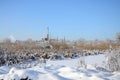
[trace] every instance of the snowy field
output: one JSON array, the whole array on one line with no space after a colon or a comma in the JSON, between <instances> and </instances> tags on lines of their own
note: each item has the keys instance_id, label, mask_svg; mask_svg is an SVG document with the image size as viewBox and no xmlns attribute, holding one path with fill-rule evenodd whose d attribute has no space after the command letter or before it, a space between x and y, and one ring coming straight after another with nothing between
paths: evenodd
<instances>
[{"instance_id":1,"label":"snowy field","mask_svg":"<svg viewBox=\"0 0 120 80\"><path fill-rule=\"evenodd\" d=\"M48 60L46 64L39 64L39 63L35 66L30 67L32 68L28 68L24 69L16 66L4 66L0 67L0 80L30 80L120 80L120 73L118 72L111 73L113 72L107 72L99 70L96 69L95 66L104 67L103 62L104 64L105 58L105 56L101 54L102 55L88 56L84 58L83 57L74 59L57 60L52 61ZM87 67L86 69L84 68L78 68L79 64L78 63L80 59L85 59L86 65L87 63Z\"/></svg>"}]
</instances>

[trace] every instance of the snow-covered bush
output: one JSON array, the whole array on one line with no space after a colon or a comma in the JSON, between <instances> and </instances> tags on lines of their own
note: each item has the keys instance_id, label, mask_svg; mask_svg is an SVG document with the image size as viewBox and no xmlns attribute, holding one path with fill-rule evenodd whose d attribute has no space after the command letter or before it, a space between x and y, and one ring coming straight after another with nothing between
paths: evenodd
<instances>
[{"instance_id":1,"label":"snow-covered bush","mask_svg":"<svg viewBox=\"0 0 120 80\"><path fill-rule=\"evenodd\" d=\"M116 49L114 50L113 50L107 54L107 68L111 71L120 71L120 49Z\"/></svg>"},{"instance_id":2,"label":"snow-covered bush","mask_svg":"<svg viewBox=\"0 0 120 80\"><path fill-rule=\"evenodd\" d=\"M85 62L85 57L83 56L81 56L78 62L78 64L77 68L85 68L86 69L87 68L87 64Z\"/></svg>"}]
</instances>

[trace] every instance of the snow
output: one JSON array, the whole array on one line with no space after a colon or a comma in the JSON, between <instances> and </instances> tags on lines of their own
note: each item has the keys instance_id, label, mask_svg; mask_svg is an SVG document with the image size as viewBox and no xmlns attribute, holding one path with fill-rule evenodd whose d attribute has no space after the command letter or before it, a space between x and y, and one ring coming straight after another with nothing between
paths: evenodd
<instances>
[{"instance_id":1,"label":"snow","mask_svg":"<svg viewBox=\"0 0 120 80\"><path fill-rule=\"evenodd\" d=\"M24 69L17 66L4 66L0 67L0 79L9 80L14 80L12 79L18 80L22 79L41 80L120 80L120 73L118 72L113 72L115 73L109 72L105 72L98 70L96 70L95 66L94 68L94 64L99 64L97 65L102 66L102 62L105 60L105 56L103 55L99 55L95 56L91 56L85 57L85 60L87 65L87 69L83 68L77 68L76 66L78 65L78 61L80 60L79 58L73 59L60 60L52 61L47 61L46 65L41 66L40 64L37 65L30 68L28 68Z\"/></svg>"},{"instance_id":2,"label":"snow","mask_svg":"<svg viewBox=\"0 0 120 80\"><path fill-rule=\"evenodd\" d=\"M84 56L86 64L92 65L96 65L97 64L99 66L103 66L103 62L105 61L105 56L103 55L97 55L93 56L89 56L85 57ZM47 64L50 64L48 63L52 64L56 65L54 64L61 65L72 67L76 67L78 65L78 61L82 59L80 58L84 59L82 58L84 57L82 57L75 59L70 60L72 59L61 60L55 61L48 61Z\"/></svg>"}]
</instances>

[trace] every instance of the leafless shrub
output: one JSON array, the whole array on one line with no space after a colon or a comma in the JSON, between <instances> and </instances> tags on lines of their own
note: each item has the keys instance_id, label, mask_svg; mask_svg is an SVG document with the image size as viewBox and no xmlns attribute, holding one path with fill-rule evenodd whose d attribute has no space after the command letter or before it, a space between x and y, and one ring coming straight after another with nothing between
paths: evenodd
<instances>
[{"instance_id":1,"label":"leafless shrub","mask_svg":"<svg viewBox=\"0 0 120 80\"><path fill-rule=\"evenodd\" d=\"M116 50L112 50L109 54L108 52L107 59L107 68L111 71L120 71L120 49L114 49Z\"/></svg>"}]
</instances>

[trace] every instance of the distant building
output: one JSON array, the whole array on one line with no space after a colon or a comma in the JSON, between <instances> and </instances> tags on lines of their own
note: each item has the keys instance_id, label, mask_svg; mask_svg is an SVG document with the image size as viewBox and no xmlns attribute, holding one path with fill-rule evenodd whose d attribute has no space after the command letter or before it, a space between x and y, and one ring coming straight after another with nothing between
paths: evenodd
<instances>
[{"instance_id":1,"label":"distant building","mask_svg":"<svg viewBox=\"0 0 120 80\"><path fill-rule=\"evenodd\" d=\"M48 48L48 49L52 48L52 47L49 42L50 41L49 28L48 26L46 29L46 34L44 38L41 38L43 39L39 42L37 43L41 46L40 47L44 48Z\"/></svg>"}]
</instances>

